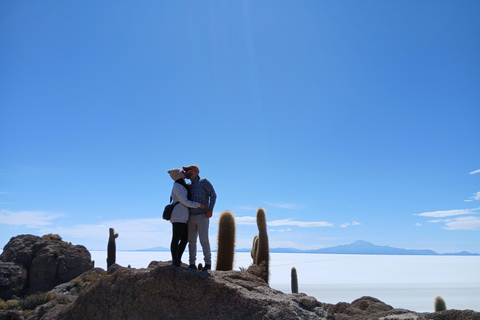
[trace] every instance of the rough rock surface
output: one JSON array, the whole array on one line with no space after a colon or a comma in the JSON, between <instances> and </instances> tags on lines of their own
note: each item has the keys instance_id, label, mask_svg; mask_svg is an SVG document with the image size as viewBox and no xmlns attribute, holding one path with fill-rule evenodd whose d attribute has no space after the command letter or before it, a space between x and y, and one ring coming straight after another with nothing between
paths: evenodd
<instances>
[{"instance_id":1,"label":"rough rock surface","mask_svg":"<svg viewBox=\"0 0 480 320\"><path fill-rule=\"evenodd\" d=\"M114 265L108 270L108 274L101 269L93 269L67 283L57 286L52 292L58 294L60 298L38 307L23 318L22 313L10 311L10 317L5 316L7 311L0 311L0 320L10 319L13 315L25 320L82 319L250 319L304 319L371 320L375 319L390 320L449 320L480 319L480 312L452 310L434 313L418 313L402 309L396 309L373 297L363 297L350 303L341 302L335 305L330 305L319 302L314 298L301 293L297 294L285 294L277 290L272 289L261 279L245 272L235 271L216 271L202 272L185 268L176 268L165 262L153 262L148 269L132 269ZM82 283L79 279L87 281ZM90 283L87 279L93 279Z\"/></svg>"},{"instance_id":2,"label":"rough rock surface","mask_svg":"<svg viewBox=\"0 0 480 320\"><path fill-rule=\"evenodd\" d=\"M336 320L412 320L480 320L480 313L469 310L450 310L433 313L418 313L403 309L396 309L375 298L366 296L356 300L351 303L341 302L335 305L330 305L335 316Z\"/></svg>"},{"instance_id":3,"label":"rough rock surface","mask_svg":"<svg viewBox=\"0 0 480 320\"><path fill-rule=\"evenodd\" d=\"M419 313L402 309L396 309L375 298L363 297L350 303L343 302L333 305L319 302L315 298L302 293L287 294L271 288L261 279L245 271L213 271L203 272L186 268L171 267L170 262L152 262L147 269L137 269L125 268L115 264L106 272L99 268L93 268L88 251L82 246L72 246L59 241L57 243L33 236L18 236L11 240L0 257L0 292L7 296L19 296L18 291L27 292L29 279L36 283L35 290L43 289L40 277L45 274L51 285L61 283L50 291L55 295L55 299L43 304L28 312L17 310L1 310L5 305L0 303L0 320L123 319L274 319L385 320L480 320L480 313L469 310L450 310L434 313ZM78 275L82 267L88 270ZM77 278L72 277L77 272Z\"/></svg>"},{"instance_id":4,"label":"rough rock surface","mask_svg":"<svg viewBox=\"0 0 480 320\"><path fill-rule=\"evenodd\" d=\"M177 268L167 264L158 263L156 268L141 269L120 268L108 276L104 276L80 293L77 299L60 314L57 319L220 319L335 319L328 306L304 294L284 294L277 290L272 289L262 280L245 272L233 271L219 271L201 272L185 268Z\"/></svg>"},{"instance_id":5,"label":"rough rock surface","mask_svg":"<svg viewBox=\"0 0 480 320\"><path fill-rule=\"evenodd\" d=\"M0 262L0 299L6 300L12 297L17 297L21 296L24 291L24 286L26 282L27 278L27 270L23 266L17 265L12 262Z\"/></svg>"},{"instance_id":6,"label":"rough rock surface","mask_svg":"<svg viewBox=\"0 0 480 320\"><path fill-rule=\"evenodd\" d=\"M85 247L80 245L74 246L60 240L47 240L43 238L31 235L21 235L11 239L4 249L0 257L0 298L6 300L16 296L19 297L36 293L49 291L59 284L66 282L93 268L93 263L91 260L91 255ZM12 274L18 275L13 277Z\"/></svg>"}]
</instances>

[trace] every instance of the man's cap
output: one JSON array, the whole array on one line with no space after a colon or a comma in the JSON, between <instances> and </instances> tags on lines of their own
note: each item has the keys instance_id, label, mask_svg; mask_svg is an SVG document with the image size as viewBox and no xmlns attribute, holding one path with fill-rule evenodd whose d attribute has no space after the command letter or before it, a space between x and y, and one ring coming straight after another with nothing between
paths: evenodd
<instances>
[{"instance_id":1,"label":"man's cap","mask_svg":"<svg viewBox=\"0 0 480 320\"><path fill-rule=\"evenodd\" d=\"M186 171L190 169L194 169L198 172L200 171L198 167L199 166L193 165L189 165L191 166L185 166L184 165L183 170Z\"/></svg>"}]
</instances>

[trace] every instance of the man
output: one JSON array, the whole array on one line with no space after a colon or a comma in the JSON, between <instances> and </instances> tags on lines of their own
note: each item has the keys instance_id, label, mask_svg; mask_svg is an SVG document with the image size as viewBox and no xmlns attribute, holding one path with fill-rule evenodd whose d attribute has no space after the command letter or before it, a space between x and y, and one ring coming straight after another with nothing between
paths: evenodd
<instances>
[{"instance_id":1,"label":"man","mask_svg":"<svg viewBox=\"0 0 480 320\"><path fill-rule=\"evenodd\" d=\"M216 200L216 193L211 183L206 178L200 178L198 166L194 165L183 167L185 173L185 177L191 181L189 184L191 192L191 200L197 202L205 204L207 207L206 209L196 208L189 208L188 232L189 252L189 268L193 268L196 269L196 254L197 238L198 236L203 250L205 265L203 268L204 271L211 269L211 253L208 235L209 227L209 218L211 218L213 214L213 210Z\"/></svg>"}]
</instances>

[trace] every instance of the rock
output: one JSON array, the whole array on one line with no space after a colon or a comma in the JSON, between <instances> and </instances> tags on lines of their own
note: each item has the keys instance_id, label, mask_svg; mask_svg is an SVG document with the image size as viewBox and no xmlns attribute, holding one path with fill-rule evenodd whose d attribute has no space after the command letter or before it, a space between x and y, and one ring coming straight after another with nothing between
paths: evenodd
<instances>
[{"instance_id":1,"label":"rock","mask_svg":"<svg viewBox=\"0 0 480 320\"><path fill-rule=\"evenodd\" d=\"M23 295L27 278L27 270L23 267L12 262L0 262L0 299L5 300L5 301L13 297L19 297Z\"/></svg>"},{"instance_id":2,"label":"rock","mask_svg":"<svg viewBox=\"0 0 480 320\"><path fill-rule=\"evenodd\" d=\"M21 312L16 310L0 310L0 320L24 320L24 318Z\"/></svg>"},{"instance_id":3,"label":"rock","mask_svg":"<svg viewBox=\"0 0 480 320\"><path fill-rule=\"evenodd\" d=\"M242 271L216 271L202 272L185 268L172 267L169 262L151 262L151 268L143 269L124 268L118 265L112 266L108 273L101 268L94 268L71 280L54 288L51 292L59 297L26 313L10 310L0 310L0 320L14 319L23 320L104 319L243 319L276 319L381 320L480 320L480 312L451 310L433 313L417 313L407 310L394 308L375 298L363 297L350 303L343 302L335 305L330 305L319 302L313 297L301 293L287 294L270 288L262 279Z\"/></svg>"},{"instance_id":4,"label":"rock","mask_svg":"<svg viewBox=\"0 0 480 320\"><path fill-rule=\"evenodd\" d=\"M440 320L453 320L451 319L458 320L480 320L480 313L470 310L455 310L451 309L453 310L448 310L429 314L429 316L424 318L420 318L418 319Z\"/></svg>"},{"instance_id":5,"label":"rock","mask_svg":"<svg viewBox=\"0 0 480 320\"><path fill-rule=\"evenodd\" d=\"M10 298L14 295L28 295L40 292L46 292L52 289L57 285L68 281L76 277L84 272L93 268L93 263L91 260L91 255L85 247L80 245L74 246L62 241L59 236L43 238L31 235L21 235L11 239L5 247L0 257L3 266L4 273L0 272L0 297L5 300ZM8 270L13 270L11 264L6 267L5 263L13 263L19 271L22 269L26 271L26 276L20 276L12 280L7 276ZM7 287L1 285L3 283L10 283ZM19 291L20 286L23 289Z\"/></svg>"},{"instance_id":6,"label":"rock","mask_svg":"<svg viewBox=\"0 0 480 320\"><path fill-rule=\"evenodd\" d=\"M59 284L67 282L76 277L84 272L93 268L89 252L82 246L68 246L49 245L38 252L33 261L29 270L30 284L28 294L40 292L45 292L50 290Z\"/></svg>"},{"instance_id":7,"label":"rock","mask_svg":"<svg viewBox=\"0 0 480 320\"><path fill-rule=\"evenodd\" d=\"M46 241L41 238L37 236L29 235L19 235L11 239L4 248L2 253L0 256L0 261L8 262L12 262L19 265L24 266L28 270L33 259L37 252L41 249L46 245Z\"/></svg>"},{"instance_id":8,"label":"rock","mask_svg":"<svg viewBox=\"0 0 480 320\"><path fill-rule=\"evenodd\" d=\"M121 268L111 274L104 276L84 289L73 303L58 314L58 319L213 319L334 319L332 312L327 305L303 294L286 294L271 288L261 279L245 272L237 271L217 271L201 272L159 263L156 268L144 269Z\"/></svg>"},{"instance_id":9,"label":"rock","mask_svg":"<svg viewBox=\"0 0 480 320\"><path fill-rule=\"evenodd\" d=\"M432 313L418 313L403 309L396 309L375 298L366 296L358 299L351 303L342 302L335 305L330 305L334 314L336 320L412 320L480 320L480 313L469 310L450 310Z\"/></svg>"}]
</instances>

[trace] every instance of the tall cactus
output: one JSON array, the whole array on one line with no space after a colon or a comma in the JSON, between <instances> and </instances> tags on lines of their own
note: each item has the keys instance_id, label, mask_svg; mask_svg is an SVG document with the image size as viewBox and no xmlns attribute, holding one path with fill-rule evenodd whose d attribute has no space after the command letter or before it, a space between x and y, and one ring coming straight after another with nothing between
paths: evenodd
<instances>
[{"instance_id":1,"label":"tall cactus","mask_svg":"<svg viewBox=\"0 0 480 320\"><path fill-rule=\"evenodd\" d=\"M297 272L295 267L292 267L291 270L291 287L292 293L298 293L298 283Z\"/></svg>"},{"instance_id":2,"label":"tall cactus","mask_svg":"<svg viewBox=\"0 0 480 320\"><path fill-rule=\"evenodd\" d=\"M118 236L118 232L116 234L113 228L109 228L109 237L107 249L107 260L106 258L107 264L107 269L116 262L116 247L115 240Z\"/></svg>"},{"instance_id":3,"label":"tall cactus","mask_svg":"<svg viewBox=\"0 0 480 320\"><path fill-rule=\"evenodd\" d=\"M443 311L447 310L446 305L446 304L443 298L439 296L438 295L435 299L434 306L435 312Z\"/></svg>"},{"instance_id":4,"label":"tall cactus","mask_svg":"<svg viewBox=\"0 0 480 320\"><path fill-rule=\"evenodd\" d=\"M269 263L270 259L269 250L269 244L267 230L267 226L265 210L263 208L259 208L257 212L257 226L259 231L258 240L258 247L256 256L255 260L255 264L259 266L263 263L264 265L264 274L263 278L268 285L269 279Z\"/></svg>"},{"instance_id":5,"label":"tall cactus","mask_svg":"<svg viewBox=\"0 0 480 320\"><path fill-rule=\"evenodd\" d=\"M256 264L256 261L255 261L258 249L258 235L255 235L253 239L253 241L251 251L251 256L253 260L253 263Z\"/></svg>"},{"instance_id":6,"label":"tall cactus","mask_svg":"<svg viewBox=\"0 0 480 320\"><path fill-rule=\"evenodd\" d=\"M233 213L227 210L221 213L219 220L218 243L217 259L216 266L216 270L227 271L233 269L235 238L236 227L235 224L235 218Z\"/></svg>"}]
</instances>

